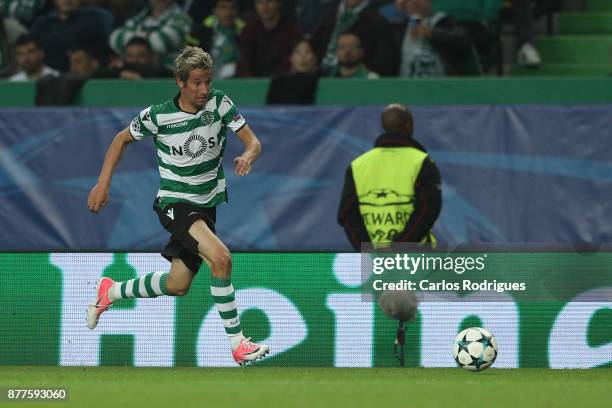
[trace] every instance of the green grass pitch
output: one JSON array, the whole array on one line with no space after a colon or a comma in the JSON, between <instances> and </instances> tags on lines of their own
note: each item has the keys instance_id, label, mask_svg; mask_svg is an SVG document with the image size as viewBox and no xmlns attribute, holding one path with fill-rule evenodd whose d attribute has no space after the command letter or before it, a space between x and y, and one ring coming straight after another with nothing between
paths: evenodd
<instances>
[{"instance_id":1,"label":"green grass pitch","mask_svg":"<svg viewBox=\"0 0 612 408\"><path fill-rule=\"evenodd\" d=\"M54 387L65 386L69 388L69 401L53 403L0 403L1 406L32 407L52 406L57 407L141 407L146 408L213 407L218 408L239 406L243 408L272 407L317 407L321 406L382 408L396 404L407 407L464 407L477 406L508 407L598 407L611 406L612 369L572 370L526 369L503 370L493 368L480 373L466 372L460 369L387 368L383 369L293 368L252 367L229 369L192 368L72 367L14 367L0 366L0 387Z\"/></svg>"}]
</instances>

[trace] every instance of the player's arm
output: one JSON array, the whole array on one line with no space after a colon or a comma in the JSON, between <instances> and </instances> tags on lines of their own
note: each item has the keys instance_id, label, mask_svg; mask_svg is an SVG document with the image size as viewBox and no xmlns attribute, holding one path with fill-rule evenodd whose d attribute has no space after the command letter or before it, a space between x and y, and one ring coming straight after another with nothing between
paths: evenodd
<instances>
[{"instance_id":1,"label":"player's arm","mask_svg":"<svg viewBox=\"0 0 612 408\"><path fill-rule=\"evenodd\" d=\"M243 176L249 173L252 165L261 153L261 143L249 126L245 124L241 129L235 132L246 148L242 154L234 159L235 170L236 174Z\"/></svg>"},{"instance_id":2,"label":"player's arm","mask_svg":"<svg viewBox=\"0 0 612 408\"><path fill-rule=\"evenodd\" d=\"M98 182L92 189L88 197L88 207L92 212L97 213L108 203L109 189L112 176L116 167L128 145L136 140L130 133L129 128L125 128L115 136L106 153L105 159L99 177Z\"/></svg>"}]
</instances>

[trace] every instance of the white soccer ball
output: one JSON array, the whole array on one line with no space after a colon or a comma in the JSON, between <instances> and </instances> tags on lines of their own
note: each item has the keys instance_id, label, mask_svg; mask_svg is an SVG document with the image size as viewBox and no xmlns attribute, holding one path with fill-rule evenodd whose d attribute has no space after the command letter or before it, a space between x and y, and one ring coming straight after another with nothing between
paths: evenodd
<instances>
[{"instance_id":1,"label":"white soccer ball","mask_svg":"<svg viewBox=\"0 0 612 408\"><path fill-rule=\"evenodd\" d=\"M496 340L490 332L485 329L477 327L473 327L464 330L459 333L455 339L453 347L453 356L458 365L467 370L472 371L481 371L492 365L496 358L498 353L498 348Z\"/></svg>"}]
</instances>

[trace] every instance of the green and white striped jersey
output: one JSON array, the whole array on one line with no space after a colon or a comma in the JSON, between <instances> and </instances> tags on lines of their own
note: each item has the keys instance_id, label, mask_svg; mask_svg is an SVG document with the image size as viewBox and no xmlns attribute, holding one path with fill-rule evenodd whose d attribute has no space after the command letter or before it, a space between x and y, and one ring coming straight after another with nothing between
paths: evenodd
<instances>
[{"instance_id":1,"label":"green and white striped jersey","mask_svg":"<svg viewBox=\"0 0 612 408\"><path fill-rule=\"evenodd\" d=\"M129 131L136 141L151 137L157 150L160 179L159 199L158 206L162 208L171 203L186 202L199 206L212 207L227 201L226 183L222 163L226 140L226 131L228 127L235 132L239 131L246 123L228 96L220 90L212 89L206 104L201 110L194 114L182 111L178 105L178 97L159 105L153 105L143 110L130 124Z\"/></svg>"}]
</instances>

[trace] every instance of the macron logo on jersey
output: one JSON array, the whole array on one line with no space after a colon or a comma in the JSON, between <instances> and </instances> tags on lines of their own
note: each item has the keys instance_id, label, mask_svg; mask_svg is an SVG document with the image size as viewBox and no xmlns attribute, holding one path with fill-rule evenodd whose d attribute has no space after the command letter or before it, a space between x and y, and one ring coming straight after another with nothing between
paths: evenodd
<instances>
[{"instance_id":1,"label":"macron logo on jersey","mask_svg":"<svg viewBox=\"0 0 612 408\"><path fill-rule=\"evenodd\" d=\"M167 215L170 219L174 220L174 209L172 208L168 210L166 214L167 214Z\"/></svg>"},{"instance_id":2,"label":"macron logo on jersey","mask_svg":"<svg viewBox=\"0 0 612 408\"><path fill-rule=\"evenodd\" d=\"M188 121L183 121L181 122L169 124L168 123L167 128L176 128L186 126L188 123Z\"/></svg>"}]
</instances>

